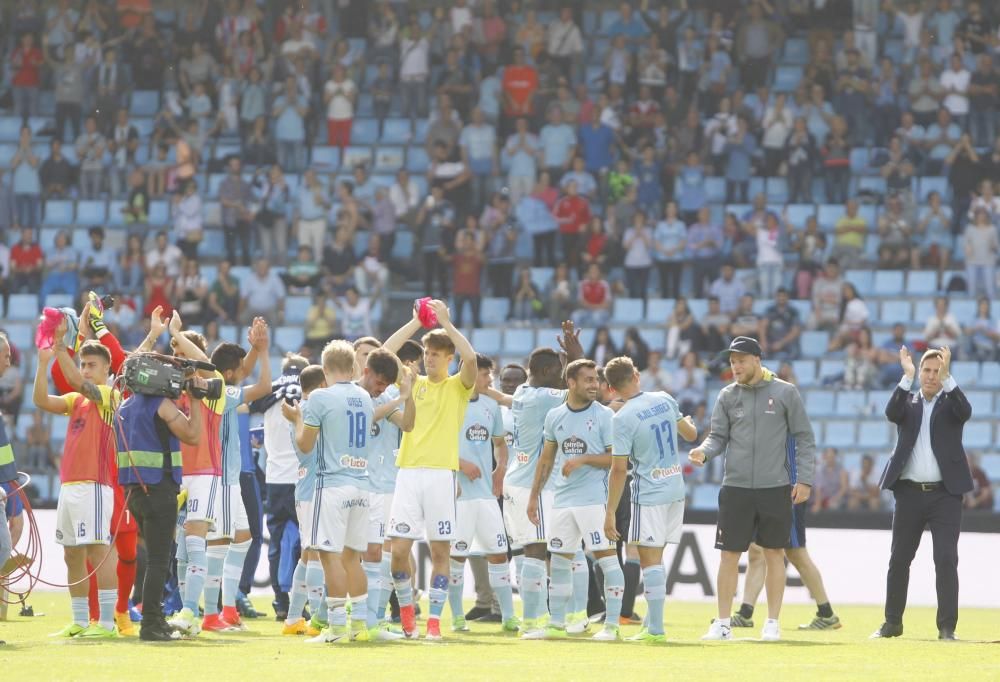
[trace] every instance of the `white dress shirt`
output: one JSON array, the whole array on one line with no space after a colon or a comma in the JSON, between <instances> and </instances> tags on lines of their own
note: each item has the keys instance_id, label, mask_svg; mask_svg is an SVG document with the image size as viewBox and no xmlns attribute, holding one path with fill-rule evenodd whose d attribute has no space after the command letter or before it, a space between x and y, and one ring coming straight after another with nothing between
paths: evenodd
<instances>
[{"instance_id":1,"label":"white dress shirt","mask_svg":"<svg viewBox=\"0 0 1000 682\"><path fill-rule=\"evenodd\" d=\"M957 385L954 377L949 375L943 383L942 389L929 400L925 399L922 393L918 391L910 400L923 400L923 408L920 429L909 460L901 473L900 478L917 482L940 482L942 478L939 466L933 451L931 437L931 418L935 404L942 394L952 391ZM898 386L909 392L913 382L912 378L904 376Z\"/></svg>"}]
</instances>

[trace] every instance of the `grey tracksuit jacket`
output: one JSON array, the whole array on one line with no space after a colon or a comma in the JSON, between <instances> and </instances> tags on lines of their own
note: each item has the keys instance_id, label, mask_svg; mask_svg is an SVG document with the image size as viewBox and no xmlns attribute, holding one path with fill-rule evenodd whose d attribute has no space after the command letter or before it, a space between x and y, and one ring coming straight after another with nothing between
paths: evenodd
<instances>
[{"instance_id":1,"label":"grey tracksuit jacket","mask_svg":"<svg viewBox=\"0 0 1000 682\"><path fill-rule=\"evenodd\" d=\"M815 437L801 397L795 386L779 379L765 368L763 380L753 386L731 383L721 390L712 413L710 432L702 445L707 460L725 454L723 485L741 488L761 489L785 486L796 482L812 485L815 466Z\"/></svg>"}]
</instances>

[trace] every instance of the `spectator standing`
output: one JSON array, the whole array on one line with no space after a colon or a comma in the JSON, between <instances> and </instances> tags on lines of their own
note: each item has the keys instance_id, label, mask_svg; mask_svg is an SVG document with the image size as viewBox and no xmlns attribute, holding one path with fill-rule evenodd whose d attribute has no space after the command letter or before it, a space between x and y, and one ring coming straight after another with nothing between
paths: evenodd
<instances>
[{"instance_id":1,"label":"spectator standing","mask_svg":"<svg viewBox=\"0 0 1000 682\"><path fill-rule=\"evenodd\" d=\"M707 202L704 188L705 178L705 173L701 163L700 158L696 152L692 151L687 154L685 164L680 170L677 176L678 187L677 197L679 212L685 223L690 225L698 220L698 214Z\"/></svg>"},{"instance_id":2,"label":"spectator standing","mask_svg":"<svg viewBox=\"0 0 1000 682\"><path fill-rule=\"evenodd\" d=\"M177 245L186 258L197 259L197 250L203 238L203 208L201 199L197 192L197 185L193 179L185 181L180 192L173 197L173 207L174 233Z\"/></svg>"},{"instance_id":3,"label":"spectator standing","mask_svg":"<svg viewBox=\"0 0 1000 682\"><path fill-rule=\"evenodd\" d=\"M697 321L691 311L686 298L678 297L675 302L672 312L666 323L667 330L665 358L672 359L686 355L698 339L699 331Z\"/></svg>"},{"instance_id":4,"label":"spectator standing","mask_svg":"<svg viewBox=\"0 0 1000 682\"><path fill-rule=\"evenodd\" d=\"M550 179L553 183L559 183L562 177L569 169L573 160L573 154L576 144L576 132L565 120L563 111L557 103L549 106L548 123L542 127L539 136L539 141L542 167L549 173Z\"/></svg>"},{"instance_id":5,"label":"spectator standing","mask_svg":"<svg viewBox=\"0 0 1000 682\"><path fill-rule=\"evenodd\" d=\"M494 126L486 121L482 108L477 107L472 110L470 123L463 128L459 138L459 144L463 160L472 175L471 185L473 206L478 206L484 203L492 190L492 179L500 174L500 166L497 151L496 131Z\"/></svg>"},{"instance_id":6,"label":"spectator standing","mask_svg":"<svg viewBox=\"0 0 1000 682\"><path fill-rule=\"evenodd\" d=\"M503 194L495 194L491 205L485 209L480 222L486 238L487 271L491 285L491 292L494 297L510 298L516 258L516 247L521 228L516 218L512 215L510 198Z\"/></svg>"},{"instance_id":7,"label":"spectator standing","mask_svg":"<svg viewBox=\"0 0 1000 682\"><path fill-rule=\"evenodd\" d=\"M211 286L208 296L208 307L220 323L235 324L240 321L240 310L242 302L240 290L242 285L232 273L229 261L222 261L219 265L216 281Z\"/></svg>"},{"instance_id":8,"label":"spectator standing","mask_svg":"<svg viewBox=\"0 0 1000 682\"><path fill-rule=\"evenodd\" d=\"M721 312L730 315L736 313L741 300L747 293L743 280L735 276L735 269L732 263L726 262L721 265L719 277L713 281L709 289L709 294L719 300Z\"/></svg>"},{"instance_id":9,"label":"spectator standing","mask_svg":"<svg viewBox=\"0 0 1000 682\"><path fill-rule=\"evenodd\" d=\"M45 258L41 248L34 236L34 230L30 227L22 227L19 242L13 245L10 250L10 262L9 293L28 293L38 291L41 286L43 269Z\"/></svg>"},{"instance_id":10,"label":"spectator standing","mask_svg":"<svg viewBox=\"0 0 1000 682\"><path fill-rule=\"evenodd\" d=\"M158 265L163 265L167 276L173 278L179 276L181 261L184 255L179 247L168 242L167 232L161 231L156 234L154 247L146 252L145 264L147 272L151 271Z\"/></svg>"},{"instance_id":11,"label":"spectator standing","mask_svg":"<svg viewBox=\"0 0 1000 682\"><path fill-rule=\"evenodd\" d=\"M735 49L741 69L741 80L744 87L749 90L755 90L767 83L772 65L772 56L784 40L780 27L768 17L764 17L764 10L760 4L755 3L750 6L747 21L742 22L736 37Z\"/></svg>"},{"instance_id":12,"label":"spectator standing","mask_svg":"<svg viewBox=\"0 0 1000 682\"><path fill-rule=\"evenodd\" d=\"M81 197L85 199L96 199L102 190L104 171L104 154L106 147L106 138L99 132L96 118L91 115L86 118L84 131L76 140L76 149L77 157L80 161L80 185Z\"/></svg>"},{"instance_id":13,"label":"spectator standing","mask_svg":"<svg viewBox=\"0 0 1000 682\"><path fill-rule=\"evenodd\" d=\"M708 373L698 357L697 352L688 349L682 356L678 370L674 373L671 383L673 394L684 414L690 414L694 412L697 405L704 402L706 392Z\"/></svg>"},{"instance_id":14,"label":"spectator standing","mask_svg":"<svg viewBox=\"0 0 1000 682\"><path fill-rule=\"evenodd\" d=\"M694 294L696 298L702 298L706 281L714 281L719 270L722 252L723 236L721 228L712 222L709 207L703 207L698 213L698 221L689 227L687 243L687 249L692 259Z\"/></svg>"},{"instance_id":15,"label":"spectator standing","mask_svg":"<svg viewBox=\"0 0 1000 682\"><path fill-rule=\"evenodd\" d=\"M326 189L317 176L315 169L310 168L304 173L302 186L298 193L297 218L298 226L297 231L299 244L307 246L312 250L314 258L318 261L323 258L323 246L326 238L327 228L327 214L331 206Z\"/></svg>"},{"instance_id":16,"label":"spectator standing","mask_svg":"<svg viewBox=\"0 0 1000 682\"><path fill-rule=\"evenodd\" d=\"M577 302L578 308L573 314L573 320L578 327L588 326L599 327L607 323L609 318L612 305L612 290L598 265L593 264L588 267L586 278L580 282Z\"/></svg>"},{"instance_id":17,"label":"spectator standing","mask_svg":"<svg viewBox=\"0 0 1000 682\"><path fill-rule=\"evenodd\" d=\"M323 95L323 101L326 108L327 138L327 143L332 146L338 146L341 150L350 144L352 126L358 90L353 80L348 77L344 65L336 64L333 68L331 77L324 86Z\"/></svg>"},{"instance_id":18,"label":"spectator standing","mask_svg":"<svg viewBox=\"0 0 1000 682\"><path fill-rule=\"evenodd\" d=\"M39 89L41 74L41 68L44 64L44 55L35 44L35 34L29 31L22 34L10 57L9 64L11 71L11 80L14 102L14 113L21 116L23 125L27 125L29 118L37 114L39 106Z\"/></svg>"},{"instance_id":19,"label":"spectator standing","mask_svg":"<svg viewBox=\"0 0 1000 682\"><path fill-rule=\"evenodd\" d=\"M264 317L271 324L276 326L281 324L283 320L286 291L278 273L271 270L269 262L261 257L256 263L252 272L248 274L240 284L240 292L242 300L242 314L245 322L256 317Z\"/></svg>"},{"instance_id":20,"label":"spectator standing","mask_svg":"<svg viewBox=\"0 0 1000 682\"><path fill-rule=\"evenodd\" d=\"M910 222L904 214L901 198L897 195L891 195L888 200L884 209L878 220L879 240L879 267L887 269L900 268L906 268L919 269L919 249L913 247L912 227Z\"/></svg>"},{"instance_id":21,"label":"spectator standing","mask_svg":"<svg viewBox=\"0 0 1000 682\"><path fill-rule=\"evenodd\" d=\"M46 199L51 198L63 198L68 196L76 183L77 169L62 155L62 143L57 137L50 142L50 156L40 165L39 176L43 195Z\"/></svg>"},{"instance_id":22,"label":"spectator standing","mask_svg":"<svg viewBox=\"0 0 1000 682\"><path fill-rule=\"evenodd\" d=\"M989 147L995 138L998 97L1000 97L1000 84L990 55L983 53L977 56L977 69L971 74L967 92L969 99L970 114L969 119L969 131L976 147Z\"/></svg>"},{"instance_id":23,"label":"spectator standing","mask_svg":"<svg viewBox=\"0 0 1000 682\"><path fill-rule=\"evenodd\" d=\"M522 117L516 120L516 131L508 138L504 148L504 155L508 161L509 166L508 177L508 184L512 201L517 202L521 197L531 193L537 177L537 163L541 150L537 136L529 131L527 119Z\"/></svg>"},{"instance_id":24,"label":"spectator standing","mask_svg":"<svg viewBox=\"0 0 1000 682\"><path fill-rule=\"evenodd\" d=\"M537 70L532 66L526 63L524 48L518 46L513 49L513 62L504 68L502 81L503 97L503 112L508 121L508 130L510 130L510 121L519 118L531 118L535 110L535 100L538 91L539 81Z\"/></svg>"},{"instance_id":25,"label":"spectator standing","mask_svg":"<svg viewBox=\"0 0 1000 682\"><path fill-rule=\"evenodd\" d=\"M305 142L306 136L305 121L309 111L308 102L300 95L295 77L287 77L285 81L284 93L275 98L272 106L271 115L275 122L275 136L277 143L278 164L286 171L296 173L305 167Z\"/></svg>"},{"instance_id":26,"label":"spectator standing","mask_svg":"<svg viewBox=\"0 0 1000 682\"><path fill-rule=\"evenodd\" d=\"M826 199L829 203L840 203L847 200L850 176L850 146L847 136L847 125L843 118L838 116L832 119L830 131L826 137L821 152Z\"/></svg>"},{"instance_id":27,"label":"spectator standing","mask_svg":"<svg viewBox=\"0 0 1000 682\"><path fill-rule=\"evenodd\" d=\"M940 82L945 95L942 104L949 112L960 127L964 128L969 112L969 102L968 91L971 81L971 75L963 64L961 58L955 53L949 60L949 68L943 71L940 76Z\"/></svg>"},{"instance_id":28,"label":"spectator standing","mask_svg":"<svg viewBox=\"0 0 1000 682\"><path fill-rule=\"evenodd\" d=\"M996 228L985 208L978 208L975 213L973 221L966 227L964 244L966 265L967 287L970 295L975 296L981 291L992 301L996 291L996 268L997 258L1000 253L1000 239Z\"/></svg>"},{"instance_id":29,"label":"spectator standing","mask_svg":"<svg viewBox=\"0 0 1000 682\"><path fill-rule=\"evenodd\" d=\"M937 296L935 300L935 310L924 327L923 336L928 346L936 348L949 347L959 347L962 334L962 329L954 315L949 310L949 299L945 296Z\"/></svg>"},{"instance_id":30,"label":"spectator standing","mask_svg":"<svg viewBox=\"0 0 1000 682\"><path fill-rule=\"evenodd\" d=\"M870 114L870 70L861 62L861 53L855 48L845 49L846 63L838 72L837 83L837 109L846 120L848 133L852 144L864 144L869 138L870 127L868 118Z\"/></svg>"},{"instance_id":31,"label":"spectator standing","mask_svg":"<svg viewBox=\"0 0 1000 682\"><path fill-rule=\"evenodd\" d=\"M785 143L785 157L787 165L787 173L788 199L789 203L812 203L812 190L813 168L816 162L816 155L815 142L807 126L806 119L800 116L794 120L793 127Z\"/></svg>"},{"instance_id":32,"label":"spectator standing","mask_svg":"<svg viewBox=\"0 0 1000 682\"><path fill-rule=\"evenodd\" d=\"M67 294L72 301L76 302L79 289L79 253L72 247L70 232L61 231L56 235L54 248L47 253L45 259L46 275L39 291L39 306L45 305L48 295L58 293Z\"/></svg>"},{"instance_id":33,"label":"spectator standing","mask_svg":"<svg viewBox=\"0 0 1000 682\"><path fill-rule=\"evenodd\" d=\"M812 313L809 323L809 328L829 331L836 329L840 321L844 281L841 277L839 263L836 259L831 258L825 265L823 270L813 284L812 289Z\"/></svg>"},{"instance_id":34,"label":"spectator standing","mask_svg":"<svg viewBox=\"0 0 1000 682\"><path fill-rule=\"evenodd\" d=\"M918 72L910 79L908 90L911 110L917 123L922 126L927 127L934 123L944 95L944 89L940 81L934 74L932 61L925 59L920 62Z\"/></svg>"},{"instance_id":35,"label":"spectator standing","mask_svg":"<svg viewBox=\"0 0 1000 682\"><path fill-rule=\"evenodd\" d=\"M770 177L777 176L782 165L787 159L786 148L788 140L793 128L793 118L792 113L785 105L786 99L784 93L777 93L774 98L774 104L768 105L763 118L762 127L763 131L761 143L764 153L764 175Z\"/></svg>"},{"instance_id":36,"label":"spectator standing","mask_svg":"<svg viewBox=\"0 0 1000 682\"><path fill-rule=\"evenodd\" d=\"M557 325L571 317L575 308L576 298L570 269L564 262L555 267L552 277L547 285L545 296L549 321L552 324Z\"/></svg>"},{"instance_id":37,"label":"spectator standing","mask_svg":"<svg viewBox=\"0 0 1000 682\"><path fill-rule=\"evenodd\" d=\"M473 328L481 327L480 313L482 300L481 283L485 260L484 255L475 237L464 231L458 237L455 253L452 255L453 281L452 289L455 300L455 324L461 328L466 302L470 306L472 314L472 322Z\"/></svg>"},{"instance_id":38,"label":"spectator standing","mask_svg":"<svg viewBox=\"0 0 1000 682\"><path fill-rule=\"evenodd\" d=\"M75 50L63 50L62 59L57 61L49 49L52 45L51 40L43 38L43 49L47 64L52 70L55 83L55 123L54 140L65 141L65 133L68 126L71 130L71 140L75 140L80 134L81 121L84 97L86 90L86 73L92 65L89 61L79 62L76 57Z\"/></svg>"},{"instance_id":39,"label":"spectator standing","mask_svg":"<svg viewBox=\"0 0 1000 682\"><path fill-rule=\"evenodd\" d=\"M563 258L574 268L579 262L580 242L580 236L591 217L590 205L586 198L578 194L576 182L571 180L565 187L566 194L558 200L553 211L555 218L559 225L559 233Z\"/></svg>"},{"instance_id":40,"label":"spectator standing","mask_svg":"<svg viewBox=\"0 0 1000 682\"><path fill-rule=\"evenodd\" d=\"M10 166L12 170L12 184L18 224L24 227L33 229L37 227L40 219L40 205L41 186L39 170L40 161L33 151L31 144L31 131L26 125L21 128L18 146L10 162Z\"/></svg>"},{"instance_id":41,"label":"spectator standing","mask_svg":"<svg viewBox=\"0 0 1000 682\"><path fill-rule=\"evenodd\" d=\"M585 50L583 39L580 29L573 20L573 11L571 7L565 6L560 9L558 20L549 24L547 35L547 53L567 79L575 80L574 76L579 72L578 64Z\"/></svg>"},{"instance_id":42,"label":"spectator standing","mask_svg":"<svg viewBox=\"0 0 1000 682\"><path fill-rule=\"evenodd\" d=\"M835 237L832 255L849 270L859 262L864 250L868 227L866 219L859 215L857 200L851 199L846 202L845 209L845 215L838 220L834 228Z\"/></svg>"},{"instance_id":43,"label":"spectator standing","mask_svg":"<svg viewBox=\"0 0 1000 682\"><path fill-rule=\"evenodd\" d=\"M455 223L456 215L454 205L444 197L444 188L440 185L435 185L417 214L416 221L421 231L421 248L423 256L423 268L424 290L426 295L438 298L447 298L449 286L449 268L454 247ZM434 296L437 290L441 291L441 297Z\"/></svg>"},{"instance_id":44,"label":"spectator standing","mask_svg":"<svg viewBox=\"0 0 1000 682\"><path fill-rule=\"evenodd\" d=\"M403 115L413 120L419 117L426 117L428 110L428 80L430 73L430 44L419 23L417 16L414 12L409 25L401 32L399 77L401 93Z\"/></svg>"},{"instance_id":45,"label":"spectator standing","mask_svg":"<svg viewBox=\"0 0 1000 682\"><path fill-rule=\"evenodd\" d=\"M986 297L980 297L977 302L977 312L974 320L964 328L964 332L969 341L969 349L971 358L983 362L992 361L996 359L998 344L1000 340L1000 333L991 314L991 300Z\"/></svg>"},{"instance_id":46,"label":"spectator standing","mask_svg":"<svg viewBox=\"0 0 1000 682\"><path fill-rule=\"evenodd\" d=\"M748 190L749 182L752 171L752 159L757 150L757 145L755 137L749 130L748 122L744 118L740 118L737 124L737 132L728 139L724 149L726 156L725 176L726 180L726 196L727 202L734 203L741 202L745 204L748 200Z\"/></svg>"},{"instance_id":47,"label":"spectator standing","mask_svg":"<svg viewBox=\"0 0 1000 682\"><path fill-rule=\"evenodd\" d=\"M677 203L672 201L667 203L663 218L657 223L653 235L653 253L659 273L659 290L661 298L675 298L681 294L680 287L684 264L687 240L687 228L679 217Z\"/></svg>"},{"instance_id":48,"label":"spectator standing","mask_svg":"<svg viewBox=\"0 0 1000 682\"><path fill-rule=\"evenodd\" d=\"M352 342L362 337L370 336L374 333L371 321L371 302L369 298L361 296L356 288L352 287L347 288L343 296L337 299L337 305L340 315L341 332L345 339Z\"/></svg>"},{"instance_id":49,"label":"spectator standing","mask_svg":"<svg viewBox=\"0 0 1000 682\"><path fill-rule=\"evenodd\" d=\"M648 298L649 282L649 276L653 263L652 255L654 247L653 233L648 224L646 215L641 212L637 212L634 217L632 225L625 230L623 238L626 285L630 298L640 298L644 301Z\"/></svg>"},{"instance_id":50,"label":"spectator standing","mask_svg":"<svg viewBox=\"0 0 1000 682\"><path fill-rule=\"evenodd\" d=\"M578 139L584 163L584 169L594 177L597 181L602 183L613 162L613 147L615 139L614 131L600 120L598 112L591 111L588 118L578 131Z\"/></svg>"},{"instance_id":51,"label":"spectator standing","mask_svg":"<svg viewBox=\"0 0 1000 682\"><path fill-rule=\"evenodd\" d=\"M541 296L532 279L532 273L529 267L524 266L519 269L511 298L511 318L516 326L530 326L537 317L542 308Z\"/></svg>"},{"instance_id":52,"label":"spectator standing","mask_svg":"<svg viewBox=\"0 0 1000 682\"><path fill-rule=\"evenodd\" d=\"M863 327L867 324L870 314L867 306L853 284L846 281L842 286L842 292L840 310L840 324L828 347L828 351L835 351L840 349L850 342L856 342Z\"/></svg>"}]
</instances>

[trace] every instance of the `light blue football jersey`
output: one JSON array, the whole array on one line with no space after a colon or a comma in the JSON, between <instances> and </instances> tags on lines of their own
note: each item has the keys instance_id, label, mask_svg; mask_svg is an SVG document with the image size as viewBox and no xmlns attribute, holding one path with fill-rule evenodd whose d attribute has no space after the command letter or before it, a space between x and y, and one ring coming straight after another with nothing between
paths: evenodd
<instances>
[{"instance_id":1,"label":"light blue football jersey","mask_svg":"<svg viewBox=\"0 0 1000 682\"><path fill-rule=\"evenodd\" d=\"M220 432L222 451L222 482L226 485L239 485L240 474L242 469L242 455L238 414L236 410L243 403L243 388L239 386L226 385L224 389L223 397L225 402L220 424Z\"/></svg>"},{"instance_id":2,"label":"light blue football jersey","mask_svg":"<svg viewBox=\"0 0 1000 682\"><path fill-rule=\"evenodd\" d=\"M482 475L472 482L459 470L458 478L461 489L459 500L494 499L492 492L493 450L492 438L504 436L503 422L499 404L487 396L479 395L476 399L470 400L467 407L465 418L459 437L459 459L471 462L479 468Z\"/></svg>"},{"instance_id":3,"label":"light blue football jersey","mask_svg":"<svg viewBox=\"0 0 1000 682\"><path fill-rule=\"evenodd\" d=\"M501 406L501 412L505 433L504 435L509 454L513 452L514 440L513 436L514 432L514 426L513 413L511 409L505 406Z\"/></svg>"},{"instance_id":4,"label":"light blue football jersey","mask_svg":"<svg viewBox=\"0 0 1000 682\"><path fill-rule=\"evenodd\" d=\"M372 492L385 494L394 492L397 472L396 458L401 438L401 430L388 419L391 413L387 417L372 424L368 452L368 467L369 487ZM399 389L392 384L377 398L373 399L373 409L399 398Z\"/></svg>"},{"instance_id":5,"label":"light blue football jersey","mask_svg":"<svg viewBox=\"0 0 1000 682\"><path fill-rule=\"evenodd\" d=\"M513 450L510 455L504 484L531 489L533 482L537 463L543 444L545 419L549 411L563 404L566 398L566 390L536 387L524 384L519 386L512 397L513 433ZM546 485L546 489L552 489L554 484L551 480Z\"/></svg>"},{"instance_id":6,"label":"light blue football jersey","mask_svg":"<svg viewBox=\"0 0 1000 682\"><path fill-rule=\"evenodd\" d=\"M317 449L317 470L320 488L352 485L364 490L368 490L367 459L367 446L373 414L372 400L368 392L352 382L342 382L312 392L303 411L303 420L306 426L321 429L323 450Z\"/></svg>"},{"instance_id":7,"label":"light blue football jersey","mask_svg":"<svg viewBox=\"0 0 1000 682\"><path fill-rule=\"evenodd\" d=\"M614 456L628 456L633 464L631 491L632 501L644 505L658 505L684 500L686 491L678 451L677 424L681 416L676 400L666 392L645 392L632 397L612 418Z\"/></svg>"},{"instance_id":8,"label":"light blue football jersey","mask_svg":"<svg viewBox=\"0 0 1000 682\"><path fill-rule=\"evenodd\" d=\"M554 508L579 507L606 503L607 498L607 484L608 470L587 465L578 467L567 477L562 475L562 467L569 458L586 455L603 455L612 447L612 410L595 401L587 407L577 411L564 404L550 411L544 422L544 437L546 441L553 442L557 445L555 463L549 480L554 480Z\"/></svg>"},{"instance_id":9,"label":"light blue football jersey","mask_svg":"<svg viewBox=\"0 0 1000 682\"><path fill-rule=\"evenodd\" d=\"M294 426L289 423L288 427L291 433L292 444L299 461L298 477L296 481L295 502L309 502L313 501L317 485L317 461L316 452L322 449L323 435L321 431L313 448L308 453L304 453L299 449L295 439Z\"/></svg>"}]
</instances>

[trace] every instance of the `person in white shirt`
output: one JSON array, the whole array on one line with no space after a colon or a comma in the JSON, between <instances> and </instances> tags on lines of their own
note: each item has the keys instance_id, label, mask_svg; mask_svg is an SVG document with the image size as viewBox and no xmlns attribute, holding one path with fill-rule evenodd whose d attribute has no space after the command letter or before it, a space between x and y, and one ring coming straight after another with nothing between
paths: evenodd
<instances>
[{"instance_id":1,"label":"person in white shirt","mask_svg":"<svg viewBox=\"0 0 1000 682\"><path fill-rule=\"evenodd\" d=\"M419 205L421 198L418 185L409 175L408 169L402 168L397 173L395 183L389 188L389 198L393 205L398 222L409 224L412 220Z\"/></svg>"},{"instance_id":2,"label":"person in white shirt","mask_svg":"<svg viewBox=\"0 0 1000 682\"><path fill-rule=\"evenodd\" d=\"M573 12L571 7L565 5L560 11L559 20L549 25L547 40L547 53L559 67L564 76L573 80L574 62L579 60L585 49L580 29L573 21Z\"/></svg>"},{"instance_id":3,"label":"person in white shirt","mask_svg":"<svg viewBox=\"0 0 1000 682\"><path fill-rule=\"evenodd\" d=\"M167 234L164 230L157 233L155 240L155 247L147 253L145 263L147 271L152 271L158 264L164 264L167 277L174 278L179 277L180 271L180 266L183 255L180 249L175 245L169 243Z\"/></svg>"},{"instance_id":4,"label":"person in white shirt","mask_svg":"<svg viewBox=\"0 0 1000 682\"><path fill-rule=\"evenodd\" d=\"M969 111L969 100L967 93L971 78L971 74L963 65L960 57L953 55L950 61L950 67L941 73L940 82L946 94L942 104L951 114L960 127L964 128L964 123Z\"/></svg>"},{"instance_id":5,"label":"person in white shirt","mask_svg":"<svg viewBox=\"0 0 1000 682\"><path fill-rule=\"evenodd\" d=\"M344 147L350 144L351 131L354 114L355 103L358 93L357 88L353 81L347 78L346 70L343 65L339 64L334 66L331 79L324 86L323 98L326 109L328 144L332 146Z\"/></svg>"},{"instance_id":6,"label":"person in white shirt","mask_svg":"<svg viewBox=\"0 0 1000 682\"><path fill-rule=\"evenodd\" d=\"M428 40L423 34L417 13L413 13L410 24L404 29L400 47L400 61L399 76L403 116L413 119L417 117L426 117L428 113L428 96L427 83L429 75L429 60L430 48Z\"/></svg>"}]
</instances>

